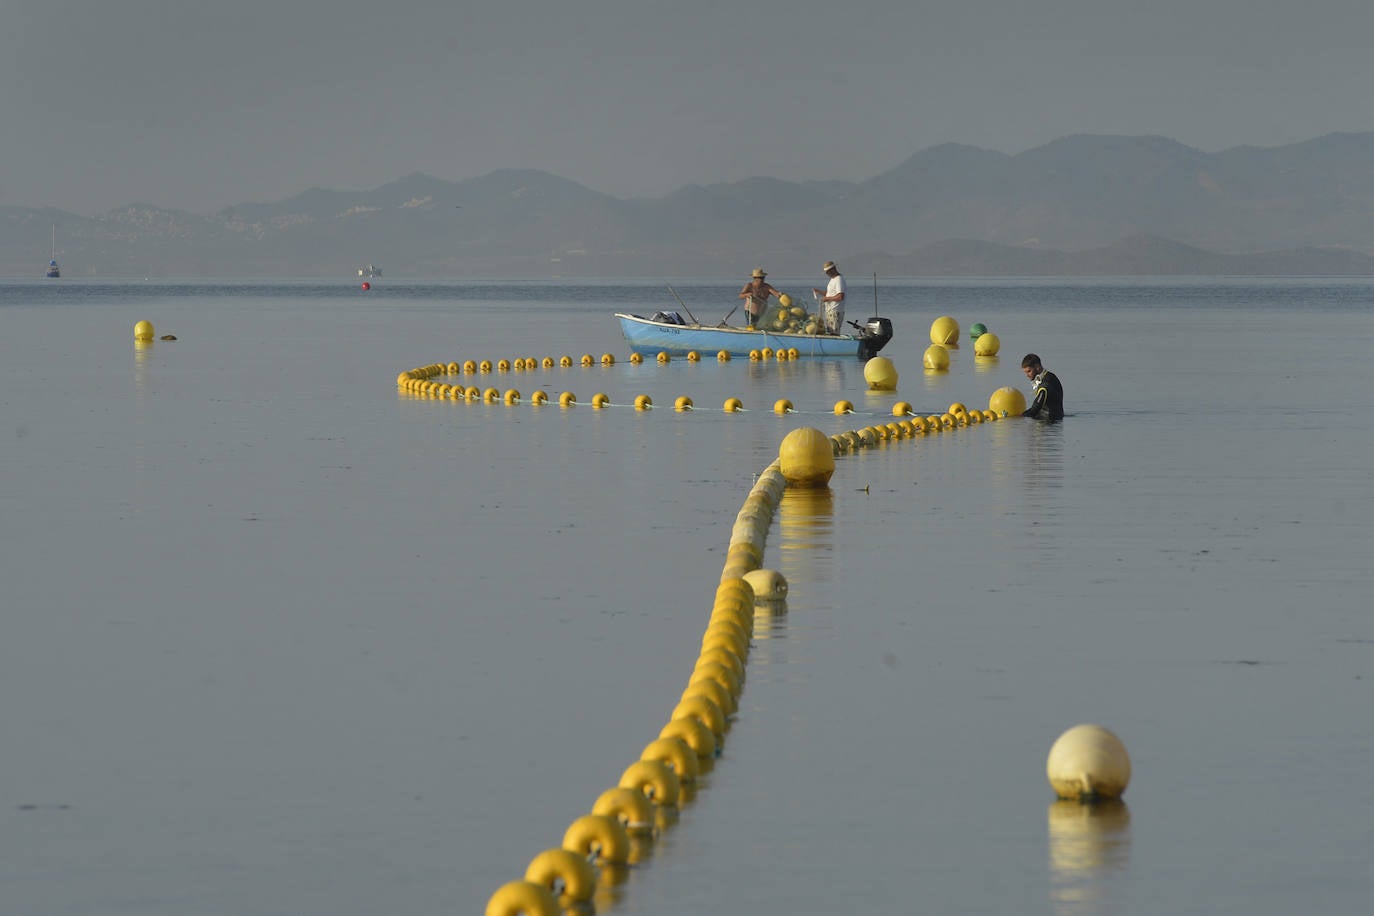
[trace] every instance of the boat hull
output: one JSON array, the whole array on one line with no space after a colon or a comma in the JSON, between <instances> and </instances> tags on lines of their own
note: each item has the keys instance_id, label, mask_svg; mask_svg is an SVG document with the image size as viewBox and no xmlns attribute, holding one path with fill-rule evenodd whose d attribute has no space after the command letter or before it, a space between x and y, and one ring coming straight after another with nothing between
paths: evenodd
<instances>
[{"instance_id":1,"label":"boat hull","mask_svg":"<svg viewBox=\"0 0 1374 916\"><path fill-rule=\"evenodd\" d=\"M811 335L729 327L708 327L665 323L630 314L616 313L624 336L633 351L643 354L667 353L671 355L684 355L693 351L703 355L714 355L723 350L733 356L747 356L752 352L766 347L774 350L795 348L801 357L856 357L860 355L861 337L846 335Z\"/></svg>"}]
</instances>

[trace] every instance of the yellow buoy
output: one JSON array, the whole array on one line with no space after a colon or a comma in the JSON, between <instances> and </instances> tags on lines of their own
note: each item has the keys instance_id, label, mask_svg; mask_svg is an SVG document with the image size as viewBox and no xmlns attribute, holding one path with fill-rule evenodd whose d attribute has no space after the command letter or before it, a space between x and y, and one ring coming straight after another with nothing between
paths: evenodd
<instances>
[{"instance_id":1,"label":"yellow buoy","mask_svg":"<svg viewBox=\"0 0 1374 916\"><path fill-rule=\"evenodd\" d=\"M718 743L713 732L695 718L683 717L670 720L660 732L660 737L676 737L684 741L700 759L714 758L718 749ZM716 666L724 670L723 666ZM738 693L738 688L733 692Z\"/></svg>"},{"instance_id":2,"label":"yellow buoy","mask_svg":"<svg viewBox=\"0 0 1374 916\"><path fill-rule=\"evenodd\" d=\"M864 366L863 373L870 390L895 390L897 386L898 376L896 369L890 359L880 356L875 356L867 361Z\"/></svg>"},{"instance_id":3,"label":"yellow buoy","mask_svg":"<svg viewBox=\"0 0 1374 916\"><path fill-rule=\"evenodd\" d=\"M635 397L634 406L636 410L647 410L651 408L653 404L652 399L648 394L640 394Z\"/></svg>"},{"instance_id":4,"label":"yellow buoy","mask_svg":"<svg viewBox=\"0 0 1374 916\"><path fill-rule=\"evenodd\" d=\"M562 355L559 360L559 365L564 368L572 367L573 363L572 358L568 355Z\"/></svg>"},{"instance_id":5,"label":"yellow buoy","mask_svg":"<svg viewBox=\"0 0 1374 916\"><path fill-rule=\"evenodd\" d=\"M640 790L654 804L666 806L676 805L680 796L681 784L675 772L663 761L655 759L642 759L631 764L624 772L619 782L620 787Z\"/></svg>"},{"instance_id":6,"label":"yellow buoy","mask_svg":"<svg viewBox=\"0 0 1374 916\"><path fill-rule=\"evenodd\" d=\"M635 365L639 365L643 363L643 358L642 354L636 352L631 354L630 358L630 362Z\"/></svg>"},{"instance_id":7,"label":"yellow buoy","mask_svg":"<svg viewBox=\"0 0 1374 916\"><path fill-rule=\"evenodd\" d=\"M602 793L593 804L591 814L612 817L629 833L644 833L652 830L654 817L653 804L639 789L618 786Z\"/></svg>"},{"instance_id":8,"label":"yellow buoy","mask_svg":"<svg viewBox=\"0 0 1374 916\"><path fill-rule=\"evenodd\" d=\"M1106 728L1090 724L1080 724L1064 732L1052 745L1047 759L1046 772L1051 786L1059 798L1089 800L1118 798L1128 786L1131 775L1131 763L1124 745L1116 735Z\"/></svg>"},{"instance_id":9,"label":"yellow buoy","mask_svg":"<svg viewBox=\"0 0 1374 916\"><path fill-rule=\"evenodd\" d=\"M765 605L785 600L788 592L788 584L786 579L779 571L767 569L756 569L746 574L744 578L754 589L756 603Z\"/></svg>"},{"instance_id":10,"label":"yellow buoy","mask_svg":"<svg viewBox=\"0 0 1374 916\"><path fill-rule=\"evenodd\" d=\"M835 468L834 455L828 439L822 431L813 427L803 427L792 431L783 439L779 450L780 470L788 485L802 488L827 486Z\"/></svg>"},{"instance_id":11,"label":"yellow buoy","mask_svg":"<svg viewBox=\"0 0 1374 916\"><path fill-rule=\"evenodd\" d=\"M474 374L477 370L477 363L472 360L466 360L461 367L464 374Z\"/></svg>"},{"instance_id":12,"label":"yellow buoy","mask_svg":"<svg viewBox=\"0 0 1374 916\"><path fill-rule=\"evenodd\" d=\"M712 731L718 741L723 737L729 726L726 716L718 706L702 693L682 698L671 714L671 718L695 718Z\"/></svg>"},{"instance_id":13,"label":"yellow buoy","mask_svg":"<svg viewBox=\"0 0 1374 916\"><path fill-rule=\"evenodd\" d=\"M607 366L611 366L615 364L615 359L614 355L608 352L603 354L601 357L601 364Z\"/></svg>"},{"instance_id":14,"label":"yellow buoy","mask_svg":"<svg viewBox=\"0 0 1374 916\"><path fill-rule=\"evenodd\" d=\"M693 362L697 362L700 360L700 356L698 352L694 350L688 352L687 357L688 361Z\"/></svg>"},{"instance_id":15,"label":"yellow buoy","mask_svg":"<svg viewBox=\"0 0 1374 916\"><path fill-rule=\"evenodd\" d=\"M779 415L783 415L794 411L794 407L791 401L784 398L775 402L774 407L774 412Z\"/></svg>"},{"instance_id":16,"label":"yellow buoy","mask_svg":"<svg viewBox=\"0 0 1374 916\"><path fill-rule=\"evenodd\" d=\"M1018 388L1010 386L997 389L990 397L988 409L998 416L1019 416L1026 410L1027 404L1024 393Z\"/></svg>"},{"instance_id":17,"label":"yellow buoy","mask_svg":"<svg viewBox=\"0 0 1374 916\"><path fill-rule=\"evenodd\" d=\"M555 367L555 360L551 356L547 356L542 359L542 367L545 369L551 369Z\"/></svg>"},{"instance_id":18,"label":"yellow buoy","mask_svg":"<svg viewBox=\"0 0 1374 916\"><path fill-rule=\"evenodd\" d=\"M594 358L589 354L584 354L581 358L580 362L583 367L592 367L595 363Z\"/></svg>"},{"instance_id":19,"label":"yellow buoy","mask_svg":"<svg viewBox=\"0 0 1374 916\"><path fill-rule=\"evenodd\" d=\"M726 362L730 361L731 357L730 353L726 350L720 350L717 354L717 358L719 362Z\"/></svg>"},{"instance_id":20,"label":"yellow buoy","mask_svg":"<svg viewBox=\"0 0 1374 916\"><path fill-rule=\"evenodd\" d=\"M997 335L991 332L985 332L976 339L974 345L975 355L980 356L988 357L997 355L1000 348L1000 340Z\"/></svg>"},{"instance_id":21,"label":"yellow buoy","mask_svg":"<svg viewBox=\"0 0 1374 916\"><path fill-rule=\"evenodd\" d=\"M740 412L743 408L742 401L738 398L732 398L727 399L724 403L724 412Z\"/></svg>"},{"instance_id":22,"label":"yellow buoy","mask_svg":"<svg viewBox=\"0 0 1374 916\"><path fill-rule=\"evenodd\" d=\"M482 360L479 364L479 371L482 373L490 373L494 367L490 360Z\"/></svg>"},{"instance_id":23,"label":"yellow buoy","mask_svg":"<svg viewBox=\"0 0 1374 916\"><path fill-rule=\"evenodd\" d=\"M154 327L152 323L146 320L142 320L136 323L134 330L134 339L137 341L150 341L154 339L155 335Z\"/></svg>"},{"instance_id":24,"label":"yellow buoy","mask_svg":"<svg viewBox=\"0 0 1374 916\"><path fill-rule=\"evenodd\" d=\"M541 884L526 880L509 882L498 889L489 900L485 910L485 916L559 916L560 910L558 902L549 888Z\"/></svg>"},{"instance_id":25,"label":"yellow buoy","mask_svg":"<svg viewBox=\"0 0 1374 916\"><path fill-rule=\"evenodd\" d=\"M563 847L590 859L623 865L627 860L630 849L630 842L626 831L616 819L608 816L588 814L578 818L568 827L563 839Z\"/></svg>"},{"instance_id":26,"label":"yellow buoy","mask_svg":"<svg viewBox=\"0 0 1374 916\"><path fill-rule=\"evenodd\" d=\"M761 359L765 361L771 360L774 355L774 350L770 347L764 347L759 351L761 355Z\"/></svg>"},{"instance_id":27,"label":"yellow buoy","mask_svg":"<svg viewBox=\"0 0 1374 916\"><path fill-rule=\"evenodd\" d=\"M557 895L560 906L583 903L591 899L596 885L596 871L586 859L567 849L552 848L538 854L530 861L525 874L525 880L544 886Z\"/></svg>"},{"instance_id":28,"label":"yellow buoy","mask_svg":"<svg viewBox=\"0 0 1374 916\"><path fill-rule=\"evenodd\" d=\"M794 347L789 347L787 350L789 360L795 360L800 358L800 351Z\"/></svg>"},{"instance_id":29,"label":"yellow buoy","mask_svg":"<svg viewBox=\"0 0 1374 916\"><path fill-rule=\"evenodd\" d=\"M949 353L945 347L937 344L932 344L925 351L923 355L923 365L927 370L942 371L948 370L950 363Z\"/></svg>"},{"instance_id":30,"label":"yellow buoy","mask_svg":"<svg viewBox=\"0 0 1374 916\"><path fill-rule=\"evenodd\" d=\"M511 368L516 371L522 371L525 369L526 365L524 358L517 358L512 361Z\"/></svg>"},{"instance_id":31,"label":"yellow buoy","mask_svg":"<svg viewBox=\"0 0 1374 916\"><path fill-rule=\"evenodd\" d=\"M892 411L892 415L896 417L904 417L913 415L914 411L914 407L908 402L902 401L894 404Z\"/></svg>"},{"instance_id":32,"label":"yellow buoy","mask_svg":"<svg viewBox=\"0 0 1374 916\"><path fill-rule=\"evenodd\" d=\"M693 409L693 400L688 396L684 395L676 398L674 404L675 411L687 411Z\"/></svg>"},{"instance_id":33,"label":"yellow buoy","mask_svg":"<svg viewBox=\"0 0 1374 916\"><path fill-rule=\"evenodd\" d=\"M609 406L611 402L607 394L601 393L595 393L592 398L592 406L596 409L600 409Z\"/></svg>"},{"instance_id":34,"label":"yellow buoy","mask_svg":"<svg viewBox=\"0 0 1374 916\"><path fill-rule=\"evenodd\" d=\"M460 364L455 361L451 361L446 365L447 374L453 375L458 374L461 370Z\"/></svg>"},{"instance_id":35,"label":"yellow buoy","mask_svg":"<svg viewBox=\"0 0 1374 916\"><path fill-rule=\"evenodd\" d=\"M696 754L682 739L674 737L656 739L648 744L641 753L641 760L658 761L668 765L676 775L680 783L691 783L695 781L699 771ZM723 691L715 681L705 681Z\"/></svg>"},{"instance_id":36,"label":"yellow buoy","mask_svg":"<svg viewBox=\"0 0 1374 916\"><path fill-rule=\"evenodd\" d=\"M559 403L561 407L571 407L576 405L576 397L574 393L569 391L565 391L560 394L559 399Z\"/></svg>"},{"instance_id":37,"label":"yellow buoy","mask_svg":"<svg viewBox=\"0 0 1374 916\"><path fill-rule=\"evenodd\" d=\"M789 294L784 293L779 296L778 301L783 308L790 308L793 301Z\"/></svg>"},{"instance_id":38,"label":"yellow buoy","mask_svg":"<svg viewBox=\"0 0 1374 916\"><path fill-rule=\"evenodd\" d=\"M763 357L761 351L757 349L752 349L749 354L749 359L752 361L761 361Z\"/></svg>"},{"instance_id":39,"label":"yellow buoy","mask_svg":"<svg viewBox=\"0 0 1374 916\"><path fill-rule=\"evenodd\" d=\"M505 404L510 405L518 404L521 399L521 393L515 389L509 389L505 392L504 399Z\"/></svg>"},{"instance_id":40,"label":"yellow buoy","mask_svg":"<svg viewBox=\"0 0 1374 916\"><path fill-rule=\"evenodd\" d=\"M530 404L536 406L541 405L547 402L547 393L541 390L537 390L530 396Z\"/></svg>"},{"instance_id":41,"label":"yellow buoy","mask_svg":"<svg viewBox=\"0 0 1374 916\"><path fill-rule=\"evenodd\" d=\"M483 391L483 401L487 403L494 403L499 401L501 397L501 394L499 390L493 387L489 387Z\"/></svg>"},{"instance_id":42,"label":"yellow buoy","mask_svg":"<svg viewBox=\"0 0 1374 916\"><path fill-rule=\"evenodd\" d=\"M502 372L508 372L511 368L511 364L509 360L503 358L497 362L497 371Z\"/></svg>"},{"instance_id":43,"label":"yellow buoy","mask_svg":"<svg viewBox=\"0 0 1374 916\"><path fill-rule=\"evenodd\" d=\"M660 351L657 355L657 361L662 364L670 363L671 357L669 353L665 351Z\"/></svg>"},{"instance_id":44,"label":"yellow buoy","mask_svg":"<svg viewBox=\"0 0 1374 916\"><path fill-rule=\"evenodd\" d=\"M722 711L729 715L734 714L738 708L738 704L734 695L723 685L717 680L707 675L694 672L689 680L688 689L703 692L721 707ZM681 740L676 738L658 740Z\"/></svg>"},{"instance_id":45,"label":"yellow buoy","mask_svg":"<svg viewBox=\"0 0 1374 916\"><path fill-rule=\"evenodd\" d=\"M957 348L959 337L959 326L956 320L949 316L939 316L932 324L930 331L930 339L932 343L952 348Z\"/></svg>"},{"instance_id":46,"label":"yellow buoy","mask_svg":"<svg viewBox=\"0 0 1374 916\"><path fill-rule=\"evenodd\" d=\"M834 415L839 416L854 413L854 405L848 400L839 400L834 406Z\"/></svg>"}]
</instances>

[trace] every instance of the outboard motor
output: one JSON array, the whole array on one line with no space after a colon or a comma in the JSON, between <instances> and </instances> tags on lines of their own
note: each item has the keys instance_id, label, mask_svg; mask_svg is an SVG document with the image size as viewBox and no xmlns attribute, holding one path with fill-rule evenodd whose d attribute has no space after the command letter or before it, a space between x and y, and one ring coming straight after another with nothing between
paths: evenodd
<instances>
[{"instance_id":1,"label":"outboard motor","mask_svg":"<svg viewBox=\"0 0 1374 916\"><path fill-rule=\"evenodd\" d=\"M890 319L883 317L873 316L868 319L864 325L860 325L856 322L848 322L859 330L860 343L858 350L859 359L867 360L878 354L893 336L893 327Z\"/></svg>"}]
</instances>

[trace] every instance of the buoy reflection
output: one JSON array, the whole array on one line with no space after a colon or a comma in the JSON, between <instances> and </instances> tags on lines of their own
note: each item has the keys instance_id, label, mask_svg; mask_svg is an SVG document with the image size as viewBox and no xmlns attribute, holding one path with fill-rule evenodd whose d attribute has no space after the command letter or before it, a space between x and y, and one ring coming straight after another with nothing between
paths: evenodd
<instances>
[{"instance_id":1,"label":"buoy reflection","mask_svg":"<svg viewBox=\"0 0 1374 916\"><path fill-rule=\"evenodd\" d=\"M1050 893L1055 913L1064 916L1103 912L1104 905L1109 904L1113 877L1128 868L1130 847L1129 823L1130 813L1126 803L1118 799L1087 804L1074 800L1057 800L1048 806L1047 816Z\"/></svg>"}]
</instances>

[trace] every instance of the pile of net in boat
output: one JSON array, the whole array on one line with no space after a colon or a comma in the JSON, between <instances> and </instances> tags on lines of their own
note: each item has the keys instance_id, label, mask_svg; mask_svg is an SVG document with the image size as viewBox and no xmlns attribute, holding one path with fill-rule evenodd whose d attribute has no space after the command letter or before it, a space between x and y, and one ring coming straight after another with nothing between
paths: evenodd
<instances>
[{"instance_id":1,"label":"pile of net in boat","mask_svg":"<svg viewBox=\"0 0 1374 916\"><path fill-rule=\"evenodd\" d=\"M809 313L806 308L796 303L789 298L790 305L771 305L760 323L761 328L772 331L801 333L811 335L824 333L824 323L819 315Z\"/></svg>"}]
</instances>

